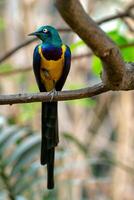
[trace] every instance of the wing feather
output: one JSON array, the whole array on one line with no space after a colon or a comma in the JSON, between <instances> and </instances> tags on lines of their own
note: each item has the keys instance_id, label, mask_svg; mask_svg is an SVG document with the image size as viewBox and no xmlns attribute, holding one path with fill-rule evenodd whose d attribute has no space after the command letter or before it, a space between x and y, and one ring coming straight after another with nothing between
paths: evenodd
<instances>
[{"instance_id":1,"label":"wing feather","mask_svg":"<svg viewBox=\"0 0 134 200\"><path fill-rule=\"evenodd\" d=\"M38 85L39 89L41 92L45 92L46 90L44 85L42 84L40 74L41 60L41 59L38 49L39 45L37 45L34 50L33 57L33 68L36 79L36 81Z\"/></svg>"},{"instance_id":2,"label":"wing feather","mask_svg":"<svg viewBox=\"0 0 134 200\"><path fill-rule=\"evenodd\" d=\"M65 82L69 72L71 63L71 53L70 49L66 44L66 50L64 56L64 63L63 72L61 78L57 81L56 86L56 90L59 91L61 90L64 85Z\"/></svg>"}]
</instances>

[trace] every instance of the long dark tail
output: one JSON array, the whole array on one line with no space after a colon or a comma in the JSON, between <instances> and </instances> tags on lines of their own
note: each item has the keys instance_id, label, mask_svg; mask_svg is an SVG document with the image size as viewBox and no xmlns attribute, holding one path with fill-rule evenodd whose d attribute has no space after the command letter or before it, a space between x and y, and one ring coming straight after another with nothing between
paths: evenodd
<instances>
[{"instance_id":1,"label":"long dark tail","mask_svg":"<svg viewBox=\"0 0 134 200\"><path fill-rule=\"evenodd\" d=\"M47 185L48 189L50 189L54 188L54 165L55 149L55 145L56 147L59 141L58 132L58 109L57 102L43 102L42 105L42 132L41 151L41 164L43 165L47 164Z\"/></svg>"}]
</instances>

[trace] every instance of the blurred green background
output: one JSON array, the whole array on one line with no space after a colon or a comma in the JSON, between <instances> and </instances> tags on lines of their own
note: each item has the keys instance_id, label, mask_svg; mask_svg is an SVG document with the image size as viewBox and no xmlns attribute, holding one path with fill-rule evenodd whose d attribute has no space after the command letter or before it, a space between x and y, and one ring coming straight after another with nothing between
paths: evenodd
<instances>
[{"instance_id":1,"label":"blurred green background","mask_svg":"<svg viewBox=\"0 0 134 200\"><path fill-rule=\"evenodd\" d=\"M87 99L63 102L59 102L59 118L60 142L56 150L55 175L55 189L51 191L46 189L46 167L42 167L39 160L40 156L40 103L25 104L0 106L0 200L67 200L133 200L134 194L134 160L133 156L134 150L134 108L133 104L134 94L131 90L130 92L109 92L99 96ZM0 0L0 58L2 58L5 54L18 45L29 39L27 35L32 32L40 26L48 24L58 28L64 28L68 26L65 23L54 6L54 1L44 0L37 1L33 0ZM37 92L38 90L32 70L32 56L34 47L40 41L36 41L20 49L9 58L0 63L0 94L8 94ZM102 69L100 60L95 56L91 52L76 34L71 32L62 32L60 34L64 42L70 46L73 57L78 55L77 60L73 58L70 73L64 88L68 90L76 89L90 86L100 81L100 74ZM134 21L129 18L121 18L103 23L101 27L114 41L120 48L122 55L126 62L132 62L134 54ZM82 0L81 2L88 13L97 21L113 14L123 12L132 1L118 0ZM85 56L88 52L91 56ZM83 55L82 59L79 56Z\"/></svg>"}]
</instances>

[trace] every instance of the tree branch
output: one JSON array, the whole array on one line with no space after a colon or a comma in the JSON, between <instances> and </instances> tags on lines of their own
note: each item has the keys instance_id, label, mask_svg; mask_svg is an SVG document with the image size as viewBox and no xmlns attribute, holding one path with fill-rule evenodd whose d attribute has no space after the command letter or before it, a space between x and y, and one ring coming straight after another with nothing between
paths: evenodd
<instances>
[{"instance_id":1,"label":"tree branch","mask_svg":"<svg viewBox=\"0 0 134 200\"><path fill-rule=\"evenodd\" d=\"M97 24L100 25L109 21L110 21L120 18L125 18L130 17L128 18L133 18L134 16L132 12L132 11L134 8L134 4L129 4L131 5L128 5L124 11L125 12L121 12L116 14L110 15L112 16L105 17L98 22Z\"/></svg>"},{"instance_id":2,"label":"tree branch","mask_svg":"<svg viewBox=\"0 0 134 200\"><path fill-rule=\"evenodd\" d=\"M133 18L133 16L131 12L132 8L133 10L134 5L133 4L129 6L125 9L125 11L121 13L117 13L117 14L106 17L98 21L97 24L100 25L109 21L114 20L120 18L124 18L128 17ZM0 63L1 63L8 58L18 51L20 49L32 43L37 40L39 39L35 38L31 38L33 39L29 39L25 41L9 51L4 55L0 57ZM63 31L63 33L66 32L71 32L73 31L69 28L58 28L58 31L62 33Z\"/></svg>"},{"instance_id":3,"label":"tree branch","mask_svg":"<svg viewBox=\"0 0 134 200\"><path fill-rule=\"evenodd\" d=\"M119 88L122 82L123 77L125 69L125 64L122 58L118 48L113 42L98 26L87 14L78 0L67 0L69 1L63 0L56 0L56 6L60 13L64 19L69 25L85 42L101 60L102 61L105 74L106 74L104 79L102 80L106 82L107 87L115 89Z\"/></svg>"},{"instance_id":4,"label":"tree branch","mask_svg":"<svg viewBox=\"0 0 134 200\"><path fill-rule=\"evenodd\" d=\"M96 55L99 56L103 63L104 70L106 71L106 76L103 75L103 84L102 82L91 87L86 88L77 90L57 92L52 101L58 101L78 99L91 97L111 90L130 90L134 89L134 63L124 63L120 55L119 50L117 47L106 35L97 25L85 12L80 3L76 0L67 0L69 1L61 0L56 0L57 7L65 19L70 25L86 43L89 47L90 46ZM6 95L0 95L0 105L24 103L37 102L44 102L51 101L51 97L50 93L34 93L32 94L28 94ZM105 82L105 77L108 78ZM26 44L29 44L28 40ZM24 42L22 46L25 46ZM36 39L32 39L33 41Z\"/></svg>"},{"instance_id":5,"label":"tree branch","mask_svg":"<svg viewBox=\"0 0 134 200\"><path fill-rule=\"evenodd\" d=\"M101 83L100 83L90 87L89 87L82 89L69 91L65 91L57 92L57 93L54 97L52 101L61 101L77 99L85 98L94 96L108 91L108 89ZM8 104L12 105L13 104L23 103L40 102L46 102L51 101L52 96L51 95L49 92L43 92L39 93L25 94L5 95L0 95L0 105L4 105Z\"/></svg>"},{"instance_id":6,"label":"tree branch","mask_svg":"<svg viewBox=\"0 0 134 200\"><path fill-rule=\"evenodd\" d=\"M25 103L38 102L58 101L62 101L79 99L92 97L106 92L111 90L113 89L110 89L101 82L101 83L94 85L94 86L76 90L66 91L58 91L56 95L55 94L52 100L51 99L52 97L50 93L48 92L44 92L28 94L24 94L6 95L0 95L0 105L4 105L8 104L12 105L13 104ZM123 80L122 87L119 89L125 91L134 89L134 63L127 63L126 65L127 69L124 78L123 76ZM117 90L119 90L118 88Z\"/></svg>"}]
</instances>

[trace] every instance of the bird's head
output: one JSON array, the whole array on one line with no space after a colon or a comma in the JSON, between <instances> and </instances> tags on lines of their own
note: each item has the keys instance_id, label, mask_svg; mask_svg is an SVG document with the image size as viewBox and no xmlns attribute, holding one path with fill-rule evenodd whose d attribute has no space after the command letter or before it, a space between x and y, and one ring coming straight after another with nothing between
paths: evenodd
<instances>
[{"instance_id":1,"label":"bird's head","mask_svg":"<svg viewBox=\"0 0 134 200\"><path fill-rule=\"evenodd\" d=\"M50 26L46 25L48 26L42 26L34 32L29 34L29 36L35 36L39 38L41 40L42 40L43 43L47 43L60 44L58 45L62 44L62 42L58 32L54 27Z\"/></svg>"}]
</instances>

